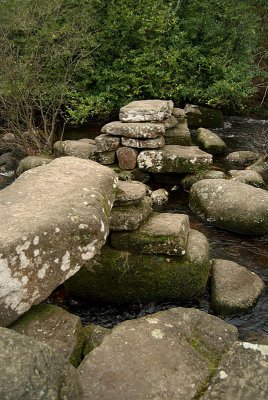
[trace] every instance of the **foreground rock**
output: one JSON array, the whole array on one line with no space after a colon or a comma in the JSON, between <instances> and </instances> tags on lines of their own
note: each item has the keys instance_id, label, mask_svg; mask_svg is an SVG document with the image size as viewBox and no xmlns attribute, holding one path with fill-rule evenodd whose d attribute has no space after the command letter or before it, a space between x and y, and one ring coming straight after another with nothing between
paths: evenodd
<instances>
[{"instance_id":1,"label":"foreground rock","mask_svg":"<svg viewBox=\"0 0 268 400\"><path fill-rule=\"evenodd\" d=\"M203 128L198 128L197 131L197 141L204 150L211 154L221 154L225 151L226 147L226 145L222 139L217 135L211 131L207 129Z\"/></svg>"},{"instance_id":2,"label":"foreground rock","mask_svg":"<svg viewBox=\"0 0 268 400\"><path fill-rule=\"evenodd\" d=\"M56 353L46 344L40 343L33 339L19 334L9 329L0 328L0 398L3 400L17 400L21 399L30 400L35 400L39 399L46 400L79 400L83 399L83 394L78 379L77 371L66 361L60 355Z\"/></svg>"},{"instance_id":3,"label":"foreground rock","mask_svg":"<svg viewBox=\"0 0 268 400\"><path fill-rule=\"evenodd\" d=\"M65 283L66 288L73 296L84 299L92 299L119 304L132 302L143 303L154 301L183 300L191 300L203 295L205 291L209 273L210 264L209 245L204 235L198 231L190 230L188 236L188 240L185 255L180 257L176 256L154 255L142 254L125 251L116 250L107 245L102 248L101 254L96 256L93 260L87 263L79 272Z\"/></svg>"},{"instance_id":4,"label":"foreground rock","mask_svg":"<svg viewBox=\"0 0 268 400\"><path fill-rule=\"evenodd\" d=\"M170 100L143 100L141 101L134 101L128 104L120 109L119 117L122 122L143 122L162 121L167 117L171 116L173 107L173 102Z\"/></svg>"},{"instance_id":5,"label":"foreground rock","mask_svg":"<svg viewBox=\"0 0 268 400\"><path fill-rule=\"evenodd\" d=\"M103 400L116 400L120 399L139 400L149 399L156 400L194 400L204 390L212 372L223 354L229 349L236 339L237 335L236 328L227 324L219 319L194 309L173 308L167 311L123 323L119 325L103 340L102 344L85 358L79 367L80 376L86 399Z\"/></svg>"},{"instance_id":6,"label":"foreground rock","mask_svg":"<svg viewBox=\"0 0 268 400\"><path fill-rule=\"evenodd\" d=\"M179 173L196 172L199 168L208 167L212 162L212 156L195 146L166 145L160 150L146 150L141 152L138 157L138 165L141 170L156 173L167 173L174 172Z\"/></svg>"},{"instance_id":7,"label":"foreground rock","mask_svg":"<svg viewBox=\"0 0 268 400\"><path fill-rule=\"evenodd\" d=\"M37 306L34 306L26 313L10 326L9 328L19 333L33 338L50 346L54 350L76 367L78 366L81 360L81 354L84 338L81 321L79 317L70 313L59 307L48 304L41 304Z\"/></svg>"},{"instance_id":8,"label":"foreground rock","mask_svg":"<svg viewBox=\"0 0 268 400\"><path fill-rule=\"evenodd\" d=\"M257 275L246 268L241 266L234 262L227 260L214 260L212 265L211 276L211 296L212 306L218 315L232 315L245 312L254 306L263 291L265 287L264 282Z\"/></svg>"},{"instance_id":9,"label":"foreground rock","mask_svg":"<svg viewBox=\"0 0 268 400\"><path fill-rule=\"evenodd\" d=\"M108 234L110 212L114 199L117 180L114 172L92 161L69 157L65 157L54 160L50 164L32 169L21 175L13 185L0 192L0 210L2 223L0 230L0 325L7 325L11 323L30 308L34 304L38 304L50 294L55 288L73 274L102 247Z\"/></svg>"},{"instance_id":10,"label":"foreground rock","mask_svg":"<svg viewBox=\"0 0 268 400\"><path fill-rule=\"evenodd\" d=\"M256 188L246 184L230 180L218 179L214 180L210 179L206 179L198 182L193 185L190 192L190 207L200 218L216 226L232 231L244 234L265 234L268 230L268 192L262 189Z\"/></svg>"}]
</instances>

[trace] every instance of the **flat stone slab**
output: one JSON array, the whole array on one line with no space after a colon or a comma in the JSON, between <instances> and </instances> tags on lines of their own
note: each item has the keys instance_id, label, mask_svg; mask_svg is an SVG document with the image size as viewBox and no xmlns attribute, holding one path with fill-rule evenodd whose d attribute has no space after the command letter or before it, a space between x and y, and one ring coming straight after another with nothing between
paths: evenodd
<instances>
[{"instance_id":1,"label":"flat stone slab","mask_svg":"<svg viewBox=\"0 0 268 400\"><path fill-rule=\"evenodd\" d=\"M141 201L146 195L147 186L140 182L134 181L119 181L118 183L114 205L114 206L127 205L131 205L140 203Z\"/></svg>"},{"instance_id":2,"label":"flat stone slab","mask_svg":"<svg viewBox=\"0 0 268 400\"><path fill-rule=\"evenodd\" d=\"M84 262L95 255L105 242L109 231L109 218L115 195L115 189L117 185L117 177L113 171L94 162L73 157L61 157L46 165L35 168L25 172L10 186L0 192L0 212L1 216L0 245L0 325L9 325L34 304L38 304L43 300L60 284L80 269Z\"/></svg>"},{"instance_id":3,"label":"flat stone slab","mask_svg":"<svg viewBox=\"0 0 268 400\"><path fill-rule=\"evenodd\" d=\"M141 225L136 231L124 233L113 233L111 237L111 245L118 250L128 250L146 254L163 254L180 256L186 254L186 249L188 234L190 228L189 223L189 217L185 214L157 213L153 213L146 222Z\"/></svg>"},{"instance_id":4,"label":"flat stone slab","mask_svg":"<svg viewBox=\"0 0 268 400\"><path fill-rule=\"evenodd\" d=\"M120 144L120 138L111 135L105 134L101 134L95 138L96 148L95 152L99 152L116 151Z\"/></svg>"},{"instance_id":5,"label":"flat stone slab","mask_svg":"<svg viewBox=\"0 0 268 400\"><path fill-rule=\"evenodd\" d=\"M208 241L203 234L195 230L189 231L185 255L181 256L153 255L117 250L107 245L103 246L100 253L82 267L80 271L64 283L69 293L73 296L87 300L93 300L108 302L115 304L134 303L144 304L149 302L164 301L192 300L200 297L205 293L210 267L210 254Z\"/></svg>"},{"instance_id":6,"label":"flat stone slab","mask_svg":"<svg viewBox=\"0 0 268 400\"><path fill-rule=\"evenodd\" d=\"M132 205L123 205L116 207L114 207L111 213L110 220L110 230L117 231L131 231L137 229L141 223L147 219L149 215L153 212L152 207L152 202L148 197L144 197L138 204Z\"/></svg>"},{"instance_id":7,"label":"flat stone slab","mask_svg":"<svg viewBox=\"0 0 268 400\"><path fill-rule=\"evenodd\" d=\"M128 123L119 121L115 121L107 124L102 128L101 132L111 135L122 136L130 138L145 139L152 139L165 134L165 127L163 123L152 123L148 122L134 123L136 122Z\"/></svg>"},{"instance_id":8,"label":"flat stone slab","mask_svg":"<svg viewBox=\"0 0 268 400\"><path fill-rule=\"evenodd\" d=\"M190 207L200 218L212 224L225 229L239 233L246 234L265 234L268 230L268 192L262 189L256 188L246 184L231 180L219 179L204 179L194 184L191 189L190 194Z\"/></svg>"},{"instance_id":9,"label":"flat stone slab","mask_svg":"<svg viewBox=\"0 0 268 400\"><path fill-rule=\"evenodd\" d=\"M161 150L146 150L141 152L138 157L138 165L140 169L150 172L157 173L168 173L173 172L182 173L193 172L197 171L199 167L209 166L212 162L212 156L209 154L201 150L196 146L165 145Z\"/></svg>"},{"instance_id":10,"label":"flat stone slab","mask_svg":"<svg viewBox=\"0 0 268 400\"><path fill-rule=\"evenodd\" d=\"M196 399L210 378L211 372L219 357L226 353L237 337L236 328L224 322L217 318L194 309L173 308L163 312L129 321L120 324L112 330L111 334L105 337L101 345L90 353L82 362L78 369L81 375L81 382L85 395L85 400L116 400L120 399L135 400L191 400Z\"/></svg>"},{"instance_id":11,"label":"flat stone slab","mask_svg":"<svg viewBox=\"0 0 268 400\"><path fill-rule=\"evenodd\" d=\"M80 158L85 159L89 159L94 155L95 149L95 145L91 144L91 143L75 140L67 140L63 141L59 141L55 143L53 147L54 149L55 155L58 157L67 156L71 156Z\"/></svg>"},{"instance_id":12,"label":"flat stone slab","mask_svg":"<svg viewBox=\"0 0 268 400\"><path fill-rule=\"evenodd\" d=\"M173 102L170 100L142 100L140 101L134 101L128 104L120 109L119 118L122 122L143 122L162 121L167 117L171 116L173 107Z\"/></svg>"},{"instance_id":13,"label":"flat stone slab","mask_svg":"<svg viewBox=\"0 0 268 400\"><path fill-rule=\"evenodd\" d=\"M163 136L159 136L153 139L142 139L126 138L122 137L121 142L123 146L132 147L142 149L153 148L161 148L164 146L165 142L165 140Z\"/></svg>"},{"instance_id":14,"label":"flat stone slab","mask_svg":"<svg viewBox=\"0 0 268 400\"><path fill-rule=\"evenodd\" d=\"M34 306L27 312L10 326L9 328L19 333L33 338L40 342L45 343L57 352L74 366L77 367L81 361L81 355L84 338L82 325L79 317L61 308L51 304L39 304L41 305Z\"/></svg>"},{"instance_id":15,"label":"flat stone slab","mask_svg":"<svg viewBox=\"0 0 268 400\"><path fill-rule=\"evenodd\" d=\"M260 277L246 268L232 261L218 259L213 261L211 275L211 292L212 306L218 315L232 315L245 312L254 306L261 295L265 287L264 283Z\"/></svg>"},{"instance_id":16,"label":"flat stone slab","mask_svg":"<svg viewBox=\"0 0 268 400\"><path fill-rule=\"evenodd\" d=\"M211 154L221 154L225 151L226 147L227 147L225 143L218 135L211 131L207 129L203 128L198 128L197 131L197 141L203 149L207 152Z\"/></svg>"}]
</instances>

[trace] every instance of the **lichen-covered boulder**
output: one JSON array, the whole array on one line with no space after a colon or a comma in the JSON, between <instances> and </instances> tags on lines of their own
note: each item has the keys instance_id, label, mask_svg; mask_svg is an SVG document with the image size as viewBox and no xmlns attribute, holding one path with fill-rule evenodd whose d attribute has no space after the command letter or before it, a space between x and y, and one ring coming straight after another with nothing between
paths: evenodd
<instances>
[{"instance_id":1,"label":"lichen-covered boulder","mask_svg":"<svg viewBox=\"0 0 268 400\"><path fill-rule=\"evenodd\" d=\"M79 158L86 159L90 159L93 157L95 150L95 145L86 142L75 140L66 140L64 141L57 141L53 146L55 154L56 157L69 156L77 157Z\"/></svg>"},{"instance_id":2,"label":"lichen-covered boulder","mask_svg":"<svg viewBox=\"0 0 268 400\"><path fill-rule=\"evenodd\" d=\"M254 187L265 188L265 183L262 177L257 171L251 170L231 170L228 172L231 177L232 180L248 184L254 186Z\"/></svg>"},{"instance_id":3,"label":"lichen-covered boulder","mask_svg":"<svg viewBox=\"0 0 268 400\"><path fill-rule=\"evenodd\" d=\"M190 207L200 218L216 226L232 231L244 234L265 234L268 230L268 192L262 189L256 188L246 184L230 180L218 179L206 179L198 182L193 185L190 192Z\"/></svg>"},{"instance_id":4,"label":"lichen-covered boulder","mask_svg":"<svg viewBox=\"0 0 268 400\"><path fill-rule=\"evenodd\" d=\"M249 166L258 160L259 156L258 154L252 151L238 151L230 153L226 156L224 162L225 160L226 167L229 169L243 169Z\"/></svg>"},{"instance_id":5,"label":"lichen-covered boulder","mask_svg":"<svg viewBox=\"0 0 268 400\"><path fill-rule=\"evenodd\" d=\"M207 129L203 128L198 128L196 138L197 142L200 146L202 148L206 151L211 154L223 154L226 148L226 144L224 142L218 135L211 131Z\"/></svg>"},{"instance_id":6,"label":"lichen-covered boulder","mask_svg":"<svg viewBox=\"0 0 268 400\"><path fill-rule=\"evenodd\" d=\"M18 176L22 174L24 172L30 169L43 165L50 163L52 160L52 158L39 156L28 156L24 158L19 162L16 172Z\"/></svg>"},{"instance_id":7,"label":"lichen-covered boulder","mask_svg":"<svg viewBox=\"0 0 268 400\"><path fill-rule=\"evenodd\" d=\"M94 256L105 242L109 231L109 218L115 195L117 180L116 174L112 170L90 160L84 160L74 157L61 157L46 165L35 168L25 172L10 186L0 192L0 212L1 216L0 243L0 326L9 325L34 304L38 304L43 300L61 283L76 272L86 261Z\"/></svg>"},{"instance_id":8,"label":"lichen-covered boulder","mask_svg":"<svg viewBox=\"0 0 268 400\"><path fill-rule=\"evenodd\" d=\"M111 236L111 245L118 250L124 250L147 254L163 254L180 256L185 254L190 225L189 224L189 217L185 214L161 213L153 213L138 229L132 232L114 232Z\"/></svg>"},{"instance_id":9,"label":"lichen-covered boulder","mask_svg":"<svg viewBox=\"0 0 268 400\"><path fill-rule=\"evenodd\" d=\"M1 400L40 400L79 400L84 399L77 372L72 366L50 347L46 343L41 343L29 337L25 336L6 328L0 328L0 396Z\"/></svg>"},{"instance_id":10,"label":"lichen-covered boulder","mask_svg":"<svg viewBox=\"0 0 268 400\"><path fill-rule=\"evenodd\" d=\"M82 362L78 370L81 375L81 382L85 395L85 400L116 400L120 399L135 400L193 400L199 398L200 393L203 393L221 357L225 354L238 337L236 328L215 317L194 309L173 308L156 314L124 322L115 327L98 348L92 351Z\"/></svg>"},{"instance_id":11,"label":"lichen-covered boulder","mask_svg":"<svg viewBox=\"0 0 268 400\"><path fill-rule=\"evenodd\" d=\"M92 261L88 263L74 276L64 283L66 288L73 296L84 299L92 299L119 304L134 302L140 302L178 300L192 300L204 294L209 274L210 263L209 256L209 245L207 240L203 234L194 230L190 230L188 236L186 251L185 255L180 257L174 256L139 254L131 252L116 250L107 245L102 248L101 254L96 256Z\"/></svg>"},{"instance_id":12,"label":"lichen-covered boulder","mask_svg":"<svg viewBox=\"0 0 268 400\"><path fill-rule=\"evenodd\" d=\"M138 157L138 165L140 169L150 172L157 173L168 173L172 172L181 173L194 172L203 167L209 167L212 162L212 156L209 154L201 150L196 146L165 145L161 150L146 150L141 152Z\"/></svg>"},{"instance_id":13,"label":"lichen-covered boulder","mask_svg":"<svg viewBox=\"0 0 268 400\"><path fill-rule=\"evenodd\" d=\"M34 306L27 312L10 326L9 328L19 333L33 338L50 346L54 350L76 367L78 366L81 360L81 355L84 338L81 321L79 317L70 313L63 309L54 305L48 304L39 304L41 305Z\"/></svg>"},{"instance_id":14,"label":"lichen-covered boulder","mask_svg":"<svg viewBox=\"0 0 268 400\"><path fill-rule=\"evenodd\" d=\"M213 260L211 272L211 295L212 307L218 315L232 315L245 312L254 306L263 291L265 287L264 283L260 277L246 268L232 261L217 259L218 260Z\"/></svg>"},{"instance_id":15,"label":"lichen-covered boulder","mask_svg":"<svg viewBox=\"0 0 268 400\"><path fill-rule=\"evenodd\" d=\"M224 125L224 120L222 112L220 110L189 104L187 104L184 109L186 116L188 121L189 127L197 128L201 127L208 128L222 128Z\"/></svg>"},{"instance_id":16,"label":"lichen-covered boulder","mask_svg":"<svg viewBox=\"0 0 268 400\"><path fill-rule=\"evenodd\" d=\"M134 101L128 104L120 109L119 117L122 122L143 122L162 121L167 117L171 116L173 107L173 102L170 100L142 100L140 101Z\"/></svg>"},{"instance_id":17,"label":"lichen-covered boulder","mask_svg":"<svg viewBox=\"0 0 268 400\"><path fill-rule=\"evenodd\" d=\"M161 122L156 123L144 122L132 122L128 123L119 121L115 121L107 124L102 128L102 132L111 135L122 136L130 138L145 139L152 139L165 134L165 125Z\"/></svg>"},{"instance_id":18,"label":"lichen-covered boulder","mask_svg":"<svg viewBox=\"0 0 268 400\"><path fill-rule=\"evenodd\" d=\"M181 181L182 187L183 185L184 190L188 191L192 186L195 183L204 179L223 179L227 178L227 177L223 171L212 170L208 170L206 171L194 174L187 174Z\"/></svg>"}]
</instances>

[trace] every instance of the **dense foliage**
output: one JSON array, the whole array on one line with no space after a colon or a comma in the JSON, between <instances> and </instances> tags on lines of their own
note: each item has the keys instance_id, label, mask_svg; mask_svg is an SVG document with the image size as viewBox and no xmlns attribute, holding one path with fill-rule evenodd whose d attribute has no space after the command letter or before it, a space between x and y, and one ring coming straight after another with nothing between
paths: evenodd
<instances>
[{"instance_id":1,"label":"dense foliage","mask_svg":"<svg viewBox=\"0 0 268 400\"><path fill-rule=\"evenodd\" d=\"M2 51L0 66L0 114L10 127L33 131L36 126L42 131L47 131L46 138L54 132L59 118L75 125L89 121L93 117L104 118L116 113L121 105L132 99L151 98L172 98L178 106L188 102L205 104L215 107L241 109L254 92L253 79L258 73L254 59L259 52L260 24L256 11L257 7L266 8L264 0L201 0L38 0L7 0L0 2L0 44Z\"/></svg>"}]
</instances>

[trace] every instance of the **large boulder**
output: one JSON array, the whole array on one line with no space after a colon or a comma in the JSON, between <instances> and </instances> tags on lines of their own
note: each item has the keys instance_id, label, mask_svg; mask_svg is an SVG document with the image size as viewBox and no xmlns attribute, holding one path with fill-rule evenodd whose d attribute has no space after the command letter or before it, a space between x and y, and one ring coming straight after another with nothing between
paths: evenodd
<instances>
[{"instance_id":1,"label":"large boulder","mask_svg":"<svg viewBox=\"0 0 268 400\"><path fill-rule=\"evenodd\" d=\"M173 308L153 315L125 322L115 327L109 335L105 337L101 345L87 355L78 368L81 375L81 382L85 395L85 400L116 400L120 399L135 400L192 400L197 399L204 390L219 360L228 350L237 338L237 331L235 327L229 325L217 318L194 309Z\"/></svg>"},{"instance_id":2,"label":"large boulder","mask_svg":"<svg viewBox=\"0 0 268 400\"><path fill-rule=\"evenodd\" d=\"M82 389L79 383L77 371L66 361L58 354L53 351L47 344L40 343L33 339L6 328L0 328L0 396L1 400L35 400L39 399L46 400L79 400L83 399Z\"/></svg>"},{"instance_id":3,"label":"large boulder","mask_svg":"<svg viewBox=\"0 0 268 400\"><path fill-rule=\"evenodd\" d=\"M117 177L113 171L94 162L73 157L64 157L55 160L47 165L35 168L25 172L12 185L0 192L0 212L1 216L0 241L0 322L2 326L9 325L34 304L38 304L44 299L60 284L80 269L83 264L97 253L105 242L108 234L110 211L114 202Z\"/></svg>"},{"instance_id":4,"label":"large boulder","mask_svg":"<svg viewBox=\"0 0 268 400\"><path fill-rule=\"evenodd\" d=\"M212 156L209 154L201 150L196 146L165 145L161 150L145 150L140 153L138 157L138 165L141 170L156 173L169 173L173 172L180 173L185 173L198 171L201 168L208 167L212 162Z\"/></svg>"},{"instance_id":5,"label":"large boulder","mask_svg":"<svg viewBox=\"0 0 268 400\"><path fill-rule=\"evenodd\" d=\"M232 231L244 234L265 234L268 230L268 192L262 189L256 188L246 184L231 180L217 179L206 179L198 182L193 185L190 192L190 207L201 219L219 227Z\"/></svg>"},{"instance_id":6,"label":"large boulder","mask_svg":"<svg viewBox=\"0 0 268 400\"><path fill-rule=\"evenodd\" d=\"M197 131L197 137L196 139L200 146L202 148L206 151L211 154L220 154L224 152L226 148L226 144L224 142L218 135L211 131L207 129L203 128L198 128Z\"/></svg>"},{"instance_id":7,"label":"large boulder","mask_svg":"<svg viewBox=\"0 0 268 400\"><path fill-rule=\"evenodd\" d=\"M65 284L71 295L84 299L94 299L118 304L123 303L137 302L142 303L152 301L185 300L192 300L204 294L208 278L210 265L209 245L204 235L198 231L190 230L188 236L186 251L185 255L180 257L176 256L142 254L125 251L116 250L107 245L102 248L101 253L83 267L78 273L68 280Z\"/></svg>"},{"instance_id":8,"label":"large boulder","mask_svg":"<svg viewBox=\"0 0 268 400\"><path fill-rule=\"evenodd\" d=\"M265 287L264 283L260 277L246 268L237 264L237 263L227 260L218 259L213 261L211 272L211 295L212 307L218 315L232 315L246 312L253 307L262 293Z\"/></svg>"},{"instance_id":9,"label":"large boulder","mask_svg":"<svg viewBox=\"0 0 268 400\"><path fill-rule=\"evenodd\" d=\"M122 122L143 122L162 121L167 117L171 116L173 107L173 102L170 100L142 100L140 101L134 101L128 104L120 109L119 117Z\"/></svg>"}]
</instances>

